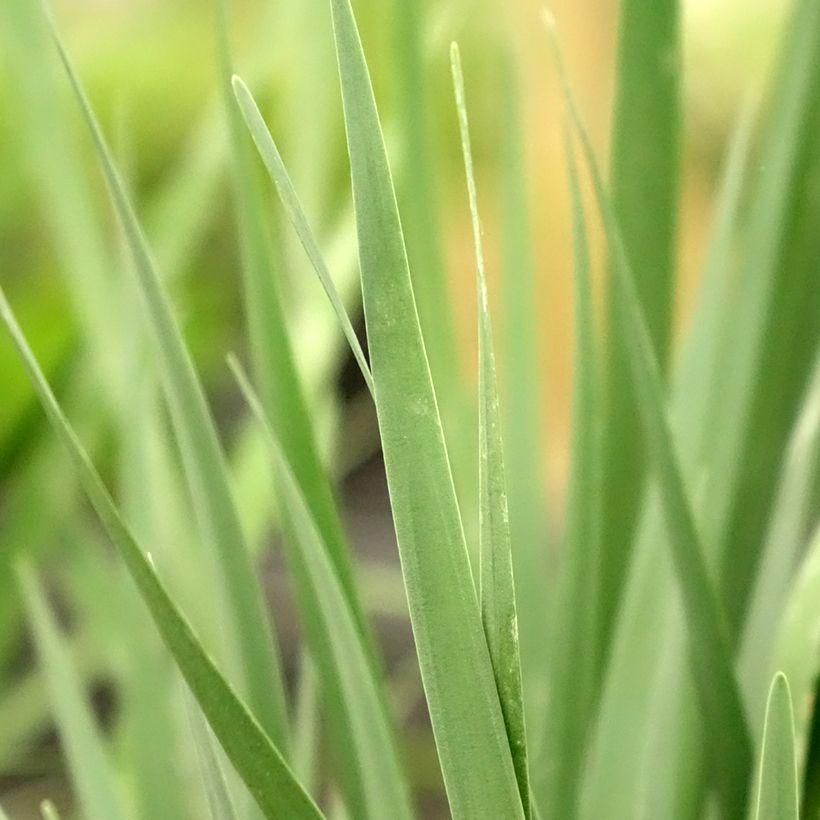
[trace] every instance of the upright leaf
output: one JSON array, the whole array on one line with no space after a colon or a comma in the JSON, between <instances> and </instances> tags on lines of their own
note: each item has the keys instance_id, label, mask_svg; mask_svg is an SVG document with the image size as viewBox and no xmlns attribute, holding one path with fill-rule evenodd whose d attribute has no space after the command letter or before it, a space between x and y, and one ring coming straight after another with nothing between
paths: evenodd
<instances>
[{"instance_id":1,"label":"upright leaf","mask_svg":"<svg viewBox=\"0 0 820 820\"><path fill-rule=\"evenodd\" d=\"M354 329L319 248L318 242L311 228L277 147L249 90L241 78L234 76L232 80L233 91L247 126L279 195L282 204L329 299L367 386L372 394L373 384L369 366Z\"/></svg>"},{"instance_id":2,"label":"upright leaf","mask_svg":"<svg viewBox=\"0 0 820 820\"><path fill-rule=\"evenodd\" d=\"M71 457L89 499L108 534L121 556L152 616L155 625L233 765L266 816L271 818L283 816L316 820L323 816L292 774L280 752L215 666L184 617L174 603L157 575L150 557L135 540L122 520L111 497L56 400L8 304L4 292L0 288L0 315L23 362L48 419Z\"/></svg>"},{"instance_id":3,"label":"upright leaf","mask_svg":"<svg viewBox=\"0 0 820 820\"><path fill-rule=\"evenodd\" d=\"M236 813L233 806L225 777L214 747L208 725L194 697L186 686L184 693L187 711L200 771L212 820L236 820Z\"/></svg>"},{"instance_id":4,"label":"upright leaf","mask_svg":"<svg viewBox=\"0 0 820 820\"><path fill-rule=\"evenodd\" d=\"M215 425L189 353L172 311L169 299L156 270L145 239L114 164L105 140L69 58L55 29L54 34L56 44L97 150L113 205L120 219L133 260L133 266L159 356L164 385L193 500L207 540L213 549L216 574L224 584L225 618L228 625L225 654L231 659L237 654L238 677L261 723L283 749L287 749L287 731L284 696L278 658L265 609L229 485L224 455L219 444Z\"/></svg>"},{"instance_id":5,"label":"upright leaf","mask_svg":"<svg viewBox=\"0 0 820 820\"><path fill-rule=\"evenodd\" d=\"M43 820L60 820L60 816L54 804L49 800L44 800L41 804L41 813ZM0 820L5 816L0 811L0 813Z\"/></svg>"},{"instance_id":6,"label":"upright leaf","mask_svg":"<svg viewBox=\"0 0 820 820\"><path fill-rule=\"evenodd\" d=\"M530 792L515 592L498 390L483 252L463 77L458 47L454 42L451 47L451 64L467 184L476 262L476 282L478 313L479 425L479 518L480 602L482 619L525 814L530 815Z\"/></svg>"},{"instance_id":7,"label":"upright leaf","mask_svg":"<svg viewBox=\"0 0 820 820\"><path fill-rule=\"evenodd\" d=\"M426 353L419 324L396 201L368 71L349 0L331 0L351 170L365 314L380 433L411 618L432 724L451 809L455 817L523 817L523 811L472 577Z\"/></svg>"},{"instance_id":8,"label":"upright leaf","mask_svg":"<svg viewBox=\"0 0 820 820\"><path fill-rule=\"evenodd\" d=\"M274 461L294 543L290 554L298 574L305 576L312 591L311 600L317 607L312 616L319 621L323 639L312 648L318 663L337 679L350 729L350 744L346 751L358 769L364 793L364 812L368 818L380 818L388 806L392 817L410 819L411 813L406 784L402 777L391 730L386 715L380 680L375 677L369 662L367 649L356 627L355 620L340 583L327 557L327 549L278 439L248 381L236 362L231 361L232 367L249 406L263 427Z\"/></svg>"},{"instance_id":9,"label":"upright leaf","mask_svg":"<svg viewBox=\"0 0 820 820\"><path fill-rule=\"evenodd\" d=\"M756 820L797 820L799 815L798 785L792 705L788 682L783 673L777 673L772 683L768 698L760 761L756 811Z\"/></svg>"},{"instance_id":10,"label":"upright leaf","mask_svg":"<svg viewBox=\"0 0 820 820\"><path fill-rule=\"evenodd\" d=\"M521 79L515 69L511 51L503 52L499 77L501 87L501 202L500 229L501 271L499 293L501 320L496 326L499 356L500 389L504 424L504 452L516 591L522 673L528 732L540 732L544 707L547 662L543 648L549 605L545 605L545 595L551 595L550 575L547 570L549 503L546 487L544 415L542 401L542 365L539 343L543 328L539 311L538 270L533 255L521 105Z\"/></svg>"},{"instance_id":11,"label":"upright leaf","mask_svg":"<svg viewBox=\"0 0 820 820\"><path fill-rule=\"evenodd\" d=\"M22 588L23 598L37 648L69 769L85 815L90 820L124 820L127 816L124 804L115 779L112 765L95 722L88 700L63 638L50 611L42 589L31 567L24 563L18 566L18 577Z\"/></svg>"},{"instance_id":12,"label":"upright leaf","mask_svg":"<svg viewBox=\"0 0 820 820\"><path fill-rule=\"evenodd\" d=\"M666 359L670 340L680 159L680 16L678 0L621 0L611 150L611 197L623 238L625 254L633 270L636 293L646 317L648 334L662 369ZM636 392L630 378L626 337L617 316L617 286L610 280L607 301L603 482L600 606L602 610L600 656L605 657L620 599L633 541L645 473L644 448Z\"/></svg>"},{"instance_id":13,"label":"upright leaf","mask_svg":"<svg viewBox=\"0 0 820 820\"><path fill-rule=\"evenodd\" d=\"M571 463L568 492L566 533L562 570L557 593L555 621L552 632L550 702L544 742L546 759L542 768L544 804L547 816L569 818L576 813L580 778L588 731L594 719L598 639L598 553L600 534L600 447L598 354L596 350L590 263L586 224L575 159L567 135L567 160L573 231L574 340Z\"/></svg>"},{"instance_id":14,"label":"upright leaf","mask_svg":"<svg viewBox=\"0 0 820 820\"><path fill-rule=\"evenodd\" d=\"M673 564L686 618L692 672L700 700L702 721L709 734L714 776L723 808L731 816L741 816L745 804L751 760L751 743L738 685L734 671L728 630L706 567L704 552L684 483L668 414L663 381L620 232L618 221L604 187L591 144L566 76L552 21L548 17L547 22L558 66L567 108L593 182L594 191L612 259L615 291L618 301L618 321L624 331L632 381L635 388L664 515Z\"/></svg>"}]
</instances>

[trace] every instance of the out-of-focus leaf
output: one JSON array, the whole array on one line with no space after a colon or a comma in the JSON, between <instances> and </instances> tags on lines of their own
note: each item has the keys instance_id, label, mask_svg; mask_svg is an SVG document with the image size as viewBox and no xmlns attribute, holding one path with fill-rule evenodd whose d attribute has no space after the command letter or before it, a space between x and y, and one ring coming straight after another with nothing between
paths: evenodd
<instances>
[{"instance_id":1,"label":"out-of-focus leaf","mask_svg":"<svg viewBox=\"0 0 820 820\"><path fill-rule=\"evenodd\" d=\"M124 820L127 816L124 804L114 777L113 769L95 721L80 679L70 657L66 644L49 609L45 596L32 568L27 563L21 563L17 568L29 621L33 633L68 764L85 816L91 820Z\"/></svg>"},{"instance_id":2,"label":"out-of-focus leaf","mask_svg":"<svg viewBox=\"0 0 820 820\"><path fill-rule=\"evenodd\" d=\"M793 716L789 686L785 675L778 673L773 680L768 698L760 759L759 779L755 818L759 820L798 820L798 787Z\"/></svg>"},{"instance_id":3,"label":"out-of-focus leaf","mask_svg":"<svg viewBox=\"0 0 820 820\"><path fill-rule=\"evenodd\" d=\"M55 41L97 150L114 208L119 216L133 260L132 268L143 296L149 322L159 356L165 390L193 499L207 541L213 549L214 568L224 594L225 616L230 637L223 648L235 675L240 680L261 723L283 750L287 749L287 728L284 693L278 659L269 624L229 484L225 462L213 420L191 358L173 314L168 296L158 275L137 219L113 162L104 137L59 36L54 28Z\"/></svg>"},{"instance_id":4,"label":"out-of-focus leaf","mask_svg":"<svg viewBox=\"0 0 820 820\"><path fill-rule=\"evenodd\" d=\"M138 545L122 520L111 497L52 393L11 311L4 293L0 289L0 317L11 335L51 424L71 456L87 494L109 536L117 548L149 610L162 637L230 760L267 817L286 816L314 820L323 816L293 776L281 754L217 669L159 579L148 554Z\"/></svg>"}]
</instances>

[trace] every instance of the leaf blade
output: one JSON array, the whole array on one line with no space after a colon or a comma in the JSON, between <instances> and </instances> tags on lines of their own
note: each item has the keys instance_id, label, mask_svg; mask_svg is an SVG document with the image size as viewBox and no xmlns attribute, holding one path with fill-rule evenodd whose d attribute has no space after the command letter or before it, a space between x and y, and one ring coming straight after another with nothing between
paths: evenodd
<instances>
[{"instance_id":1,"label":"leaf blade","mask_svg":"<svg viewBox=\"0 0 820 820\"><path fill-rule=\"evenodd\" d=\"M485 813L491 816L522 817L523 812L478 607L438 411L416 309L393 186L366 63L350 4L345 0L332 0L331 4L351 170L366 323L383 451L412 623L440 761L451 809L456 818Z\"/></svg>"},{"instance_id":2,"label":"leaf blade","mask_svg":"<svg viewBox=\"0 0 820 820\"><path fill-rule=\"evenodd\" d=\"M282 755L221 674L172 600L156 573L148 553L142 550L122 520L112 499L55 398L9 306L4 293L0 288L0 316L13 341L50 423L71 457L87 494L111 540L119 552L154 620L155 624L228 756L267 817L279 817L283 811L293 812L288 815L306 820L318 820L322 814L292 775Z\"/></svg>"},{"instance_id":3,"label":"leaf blade","mask_svg":"<svg viewBox=\"0 0 820 820\"><path fill-rule=\"evenodd\" d=\"M24 562L18 565L17 572L23 595L23 600L33 632L72 778L76 786L85 815L91 820L123 820L127 816L124 804L115 781L111 762L64 640L50 611L42 588L29 564Z\"/></svg>"},{"instance_id":4,"label":"leaf blade","mask_svg":"<svg viewBox=\"0 0 820 820\"><path fill-rule=\"evenodd\" d=\"M797 820L799 813L798 776L795 752L795 742L791 695L785 675L780 671L774 677L768 697L760 761L758 790L755 816L757 820L772 818L779 820Z\"/></svg>"},{"instance_id":5,"label":"leaf blade","mask_svg":"<svg viewBox=\"0 0 820 820\"><path fill-rule=\"evenodd\" d=\"M683 479L667 409L662 377L613 208L605 190L588 135L567 78L552 20L545 16L567 110L593 181L594 192L614 266L619 321L625 332L630 368L662 503L674 566L689 631L690 657L705 726L716 742L710 745L721 802L728 813L740 815L746 802L751 759L751 743L739 689L733 666L728 629L714 593L705 562L703 549Z\"/></svg>"},{"instance_id":6,"label":"leaf blade","mask_svg":"<svg viewBox=\"0 0 820 820\"><path fill-rule=\"evenodd\" d=\"M203 519L206 538L212 545L224 584L228 620L238 656L235 668L263 725L283 749L287 749L287 726L284 692L278 658L229 484L225 460L200 382L139 224L92 109L57 30L51 23L54 40L97 151L114 208L120 219L134 263L132 267L145 303L148 318L160 358L163 381L195 506ZM230 659L233 647L223 650Z\"/></svg>"},{"instance_id":7,"label":"leaf blade","mask_svg":"<svg viewBox=\"0 0 820 820\"><path fill-rule=\"evenodd\" d=\"M479 513L480 599L481 613L524 812L531 816L530 791L520 653L504 456L501 432L501 417L482 243L463 77L458 46L451 44L451 69L455 93L473 234L476 274L478 327L479 387Z\"/></svg>"},{"instance_id":8,"label":"leaf blade","mask_svg":"<svg viewBox=\"0 0 820 820\"><path fill-rule=\"evenodd\" d=\"M328 652L332 657L330 664L338 680L351 728L352 748L347 750L361 773L367 816L375 820L384 814L385 806L390 806L391 815L406 820L412 816L407 788L402 776L384 705L385 699L369 661L367 648L356 627L354 614L345 598L343 590L327 558L327 551L318 528L286 457L283 448L247 378L235 359L230 359L230 365L248 404L264 431L279 477L279 482L298 553L290 555L297 560L299 573L307 576L327 640L314 650L318 663L326 659L319 656Z\"/></svg>"}]
</instances>

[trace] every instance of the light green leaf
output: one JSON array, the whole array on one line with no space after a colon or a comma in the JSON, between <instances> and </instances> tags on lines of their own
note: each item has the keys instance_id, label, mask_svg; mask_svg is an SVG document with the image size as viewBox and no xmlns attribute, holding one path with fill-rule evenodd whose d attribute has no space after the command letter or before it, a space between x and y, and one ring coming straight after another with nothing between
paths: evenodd
<instances>
[{"instance_id":1,"label":"light green leaf","mask_svg":"<svg viewBox=\"0 0 820 820\"><path fill-rule=\"evenodd\" d=\"M263 427L274 461L295 547L290 553L296 572L306 577L312 592L312 599L318 609L314 615L321 623L324 640L314 648L315 658L337 678L350 731L351 743L346 752L358 770L364 793L364 812L373 820L383 816L386 807L390 807L391 817L408 818L412 815L406 783L402 777L392 734L385 711L383 694L369 664L366 648L356 627L354 618L332 566L328 561L326 548L279 441L265 415L261 404L236 360L231 358L231 367L251 409Z\"/></svg>"},{"instance_id":2,"label":"light green leaf","mask_svg":"<svg viewBox=\"0 0 820 820\"><path fill-rule=\"evenodd\" d=\"M798 787L792 702L787 680L783 673L776 673L768 696L760 762L755 820L797 820L799 813Z\"/></svg>"},{"instance_id":3,"label":"light green leaf","mask_svg":"<svg viewBox=\"0 0 820 820\"><path fill-rule=\"evenodd\" d=\"M645 810L661 817L679 811L698 813L704 791L703 765L696 769L688 764L694 754L705 752L703 727L697 717L697 696L691 680L685 674L685 621L675 590L676 581L667 548L661 548L667 538L658 493L650 485L637 535L637 544L620 614L599 708L605 717L595 727L584 777L582 812L590 818L608 813L625 817ZM673 375L670 399L684 471L690 487L702 491L705 467L714 449L712 423L722 395L721 361L728 338L724 326L733 306L730 300L735 243L741 217L742 193L749 165L751 120L747 115L739 120L725 158L716 207L716 218L691 325L681 348Z\"/></svg>"},{"instance_id":4,"label":"light green leaf","mask_svg":"<svg viewBox=\"0 0 820 820\"><path fill-rule=\"evenodd\" d=\"M54 804L49 800L44 800L41 804L40 810L43 820L60 820L60 816ZM0 819L5 817L0 810Z\"/></svg>"},{"instance_id":5,"label":"light green leaf","mask_svg":"<svg viewBox=\"0 0 820 820\"><path fill-rule=\"evenodd\" d=\"M212 820L236 820L236 813L233 806L225 777L214 747L210 730L201 710L189 688L184 686L184 697L201 776L206 794Z\"/></svg>"},{"instance_id":6,"label":"light green leaf","mask_svg":"<svg viewBox=\"0 0 820 820\"><path fill-rule=\"evenodd\" d=\"M253 165L253 153L232 89L232 65L224 0L219 0L218 31L222 61L223 89L231 136L231 150L242 255L245 304L255 374L264 408L276 430L288 430L282 441L286 454L330 554L362 634L375 658L376 653L360 602L338 509L327 473L320 457L316 430L295 363L293 347L288 334L285 310L277 279L279 272L268 229L269 218ZM327 290L349 340L358 343L342 302L336 291L276 148L247 89L243 85L246 102L254 113L260 134L254 136L257 140L267 138L271 152L262 153L278 172L271 173L284 204ZM366 369L366 381L370 376L362 350L358 348L359 361Z\"/></svg>"},{"instance_id":7,"label":"light green leaf","mask_svg":"<svg viewBox=\"0 0 820 820\"><path fill-rule=\"evenodd\" d=\"M19 563L17 570L29 622L31 626L68 764L85 816L90 820L123 820L127 815L114 776L112 765L96 724L81 681L74 666L65 642L50 611L43 591L31 567L26 563ZM0 301L0 310L5 308Z\"/></svg>"},{"instance_id":8,"label":"light green leaf","mask_svg":"<svg viewBox=\"0 0 820 820\"><path fill-rule=\"evenodd\" d=\"M554 626L552 631L550 705L544 740L546 755L543 782L539 790L549 817L571 817L575 810L587 735L594 716L597 665L599 648L597 627L600 610L598 602L600 530L600 390L592 297L591 273L585 217L574 155L567 134L566 148L573 231L574 342L571 459L568 494L566 534Z\"/></svg>"},{"instance_id":9,"label":"light green leaf","mask_svg":"<svg viewBox=\"0 0 820 820\"><path fill-rule=\"evenodd\" d=\"M524 811L530 817L530 792L515 592L498 390L483 252L463 77L458 46L451 44L451 65L467 184L476 262L476 280L478 315L479 400L479 503L480 604L483 623Z\"/></svg>"},{"instance_id":10,"label":"light green leaf","mask_svg":"<svg viewBox=\"0 0 820 820\"><path fill-rule=\"evenodd\" d=\"M772 666L785 672L794 693L796 707L795 718L797 744L801 761L806 756L810 741L809 735L812 713L815 707L814 695L820 670L816 649L817 637L820 632L820 526L815 526L810 538L808 548L793 582L783 615ZM815 651L807 651L807 647L813 647Z\"/></svg>"},{"instance_id":11,"label":"light green leaf","mask_svg":"<svg viewBox=\"0 0 820 820\"><path fill-rule=\"evenodd\" d=\"M112 499L52 393L11 311L4 293L0 289L0 317L8 329L50 422L70 455L89 498L109 536L117 548L149 610L156 626L234 767L267 817L271 818L283 816L313 820L323 816L295 779L279 751L217 669L159 579L148 554L137 543L123 522Z\"/></svg>"},{"instance_id":12,"label":"light green leaf","mask_svg":"<svg viewBox=\"0 0 820 820\"><path fill-rule=\"evenodd\" d=\"M430 715L451 810L456 818L482 816L511 818L524 816L476 596L429 368L417 314L393 186L367 67L349 0L331 0L350 160L365 314L380 433L411 618Z\"/></svg>"},{"instance_id":13,"label":"light green leaf","mask_svg":"<svg viewBox=\"0 0 820 820\"><path fill-rule=\"evenodd\" d=\"M504 429L504 453L519 631L519 642L531 759L534 739L540 740L545 719L547 662L543 636L548 627L549 607L544 602L553 598L552 574L547 571L550 535L550 501L545 484L546 432L540 343L544 328L540 313L539 275L533 255L528 183L521 105L522 79L516 71L512 49L503 50L499 80L502 107L499 119L501 140L500 185L501 190L499 303L502 320L495 325Z\"/></svg>"},{"instance_id":14,"label":"light green leaf","mask_svg":"<svg viewBox=\"0 0 820 820\"><path fill-rule=\"evenodd\" d=\"M224 581L224 614L230 637L224 652L232 662L230 669L238 669L239 678L261 723L283 750L287 750L287 730L284 694L278 660L264 606L230 489L224 457L201 385L135 214L113 162L107 144L68 56L55 29L53 36L97 150L114 208L120 218L128 246L133 257L133 266L159 356L166 395L192 495L206 538L214 552L215 575Z\"/></svg>"},{"instance_id":15,"label":"light green leaf","mask_svg":"<svg viewBox=\"0 0 820 820\"><path fill-rule=\"evenodd\" d=\"M766 695L764 682L771 673L777 641L783 627L791 592L795 589L795 575L806 547L806 540L817 515L816 495L817 481L820 476L820 355L818 355L802 409L793 430L785 456L776 499L769 522L761 564L745 624L739 664L744 681L749 713L754 714L755 709L762 713ZM797 687L798 679L791 679L798 697L803 693ZM760 723L754 727L760 735ZM801 641L808 637L801 633Z\"/></svg>"},{"instance_id":16,"label":"light green leaf","mask_svg":"<svg viewBox=\"0 0 820 820\"><path fill-rule=\"evenodd\" d=\"M620 0L618 38L610 154L611 203L619 223L625 254L632 268L636 293L644 312L649 336L662 371L667 359L672 323L681 135L681 45L679 0ZM610 275L606 303L604 422L602 473L602 522L600 607L602 611L599 667L605 662L629 564L646 473L645 443L637 404L639 398L631 382L625 333L618 318L617 289Z\"/></svg>"},{"instance_id":17,"label":"light green leaf","mask_svg":"<svg viewBox=\"0 0 820 820\"><path fill-rule=\"evenodd\" d=\"M751 759L751 742L733 665L728 630L707 570L703 549L683 479L667 409L663 380L638 296L616 216L605 190L588 135L569 84L551 18L546 17L547 27L555 53L567 108L589 170L613 265L614 285L619 304L618 319L624 331L630 368L663 510L671 553L687 623L692 671L700 700L701 716L710 740L708 746L722 806L733 815L741 811L746 799Z\"/></svg>"},{"instance_id":18,"label":"light green leaf","mask_svg":"<svg viewBox=\"0 0 820 820\"><path fill-rule=\"evenodd\" d=\"M369 390L373 392L372 376L365 356L320 250L276 145L249 90L240 77L234 76L232 80L233 90L244 119L279 195L280 200L330 301Z\"/></svg>"}]
</instances>

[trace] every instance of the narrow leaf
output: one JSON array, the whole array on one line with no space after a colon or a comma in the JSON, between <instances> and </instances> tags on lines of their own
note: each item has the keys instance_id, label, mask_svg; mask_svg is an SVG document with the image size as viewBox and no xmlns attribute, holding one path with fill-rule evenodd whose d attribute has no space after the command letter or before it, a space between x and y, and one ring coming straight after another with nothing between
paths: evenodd
<instances>
[{"instance_id":1,"label":"narrow leaf","mask_svg":"<svg viewBox=\"0 0 820 820\"><path fill-rule=\"evenodd\" d=\"M755 820L797 820L799 813L798 784L792 704L788 681L783 673L776 673L768 697L760 761L759 777Z\"/></svg>"},{"instance_id":2,"label":"narrow leaf","mask_svg":"<svg viewBox=\"0 0 820 820\"><path fill-rule=\"evenodd\" d=\"M234 93L242 114L280 198L282 204L329 299L356 360L368 389L373 392L372 376L365 356L343 303L337 291L315 238L276 145L249 90L240 77L234 75L232 82Z\"/></svg>"},{"instance_id":3,"label":"narrow leaf","mask_svg":"<svg viewBox=\"0 0 820 820\"><path fill-rule=\"evenodd\" d=\"M569 817L574 816L588 731L594 720L597 663L600 647L597 628L600 615L598 602L600 527L600 447L598 354L596 350L590 263L585 217L574 154L567 134L566 151L572 220L573 250L574 332L571 462L568 490L566 536L552 635L550 706L544 741L546 756L543 783L539 790L550 817Z\"/></svg>"},{"instance_id":4,"label":"narrow leaf","mask_svg":"<svg viewBox=\"0 0 820 820\"><path fill-rule=\"evenodd\" d=\"M60 815L53 803L49 800L44 800L41 804L40 809L43 820L60 820ZM0 813L0 820L5 816L0 811Z\"/></svg>"},{"instance_id":5,"label":"narrow leaf","mask_svg":"<svg viewBox=\"0 0 820 820\"><path fill-rule=\"evenodd\" d=\"M256 800L266 817L321 818L321 813L293 776L281 754L217 669L159 579L148 554L141 549L122 520L111 497L61 409L11 311L4 293L0 289L0 318L6 326L25 366L40 401L53 427L72 459L87 494L110 538L117 548L149 610L156 626L234 767Z\"/></svg>"},{"instance_id":6,"label":"narrow leaf","mask_svg":"<svg viewBox=\"0 0 820 820\"><path fill-rule=\"evenodd\" d=\"M25 605L37 648L69 769L87 820L124 820L126 813L114 776L112 765L95 722L83 685L70 656L65 642L50 611L43 591L31 567L26 563L20 563L17 568Z\"/></svg>"},{"instance_id":7,"label":"narrow leaf","mask_svg":"<svg viewBox=\"0 0 820 820\"><path fill-rule=\"evenodd\" d=\"M512 818L524 816L472 577L426 353L422 339L394 191L368 71L349 0L331 0L351 171L365 314L383 452L411 618L430 715L451 810L456 818L483 816Z\"/></svg>"},{"instance_id":8,"label":"narrow leaf","mask_svg":"<svg viewBox=\"0 0 820 820\"><path fill-rule=\"evenodd\" d=\"M55 42L94 142L115 209L120 219L133 260L133 269L144 300L151 329L158 349L165 389L191 492L208 541L213 547L219 577L224 581L226 604L225 618L229 625L228 657L238 651L240 677L253 709L262 724L284 751L288 747L284 691L269 623L229 485L225 460L200 382L133 209L112 159L104 137L58 33L53 29Z\"/></svg>"},{"instance_id":9,"label":"narrow leaf","mask_svg":"<svg viewBox=\"0 0 820 820\"><path fill-rule=\"evenodd\" d=\"M551 18L546 18L568 112L592 178L595 196L612 258L614 278L619 307L618 317L625 334L630 368L659 490L674 565L688 627L692 671L700 699L704 725L711 739L709 749L713 756L714 775L724 809L733 816L741 812L746 800L751 758L751 745L740 693L733 666L728 631L708 574L703 549L683 480L667 410L663 380L639 299L635 290L632 270L624 248L617 219L607 195L588 135L570 87Z\"/></svg>"},{"instance_id":10,"label":"narrow leaf","mask_svg":"<svg viewBox=\"0 0 820 820\"><path fill-rule=\"evenodd\" d=\"M359 771L364 790L366 815L374 820L382 816L389 805L392 818L409 818L411 814L406 784L403 779L377 681L368 662L367 651L355 625L355 619L327 556L326 548L279 441L265 415L261 404L236 360L231 358L231 366L248 404L263 428L272 454L297 549L294 554L300 565L299 571L307 576L319 611L314 614L320 619L325 638L320 649L331 655L330 664L338 680L351 729L352 745L347 751Z\"/></svg>"},{"instance_id":11,"label":"narrow leaf","mask_svg":"<svg viewBox=\"0 0 820 820\"><path fill-rule=\"evenodd\" d=\"M208 725L194 696L186 685L184 696L201 776L212 820L236 820L236 813L232 803L224 773L219 762Z\"/></svg>"},{"instance_id":12,"label":"narrow leaf","mask_svg":"<svg viewBox=\"0 0 820 820\"><path fill-rule=\"evenodd\" d=\"M530 794L521 671L506 484L497 381L483 252L463 77L458 46L454 42L451 46L451 65L467 184L476 262L476 280L478 316L479 398L479 520L480 598L481 613L525 815L530 815Z\"/></svg>"},{"instance_id":13,"label":"narrow leaf","mask_svg":"<svg viewBox=\"0 0 820 820\"><path fill-rule=\"evenodd\" d=\"M662 371L667 359L672 323L681 133L681 47L680 0L620 0L610 163L612 208L619 222L625 254L632 268L636 293L646 318L648 333ZM645 443L637 404L640 398L631 382L626 338L618 317L617 286L609 277L606 304L606 350L602 490L602 533L600 606L602 610L602 653L606 654L628 570L646 472Z\"/></svg>"}]
</instances>

